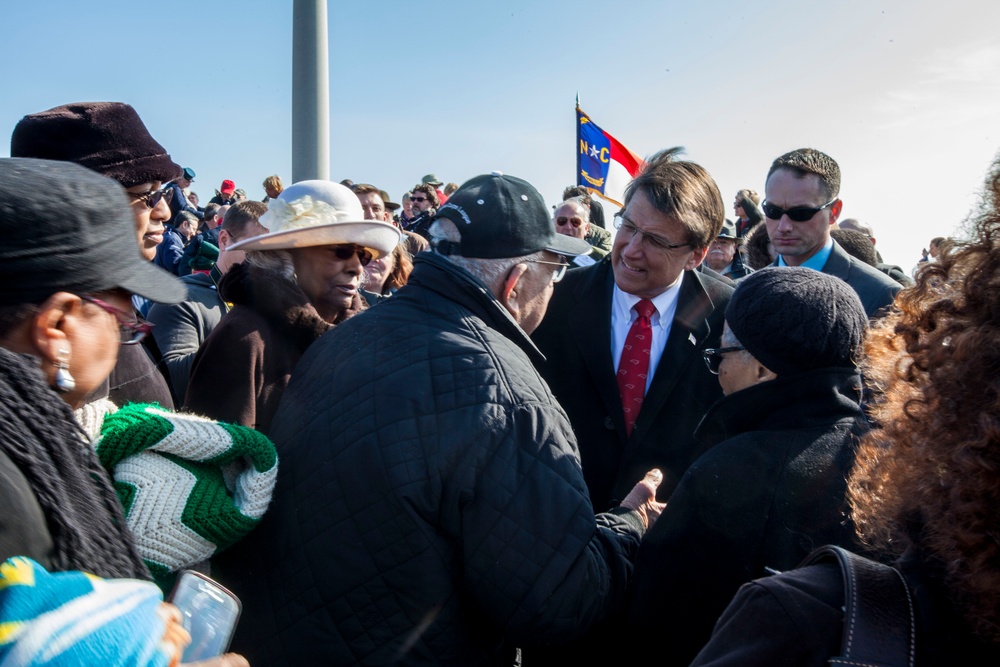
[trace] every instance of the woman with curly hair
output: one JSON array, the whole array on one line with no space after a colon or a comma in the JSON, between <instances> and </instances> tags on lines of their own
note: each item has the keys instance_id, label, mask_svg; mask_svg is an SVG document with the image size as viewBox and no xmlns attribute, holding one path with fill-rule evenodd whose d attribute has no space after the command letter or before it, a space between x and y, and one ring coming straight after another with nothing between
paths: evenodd
<instances>
[{"instance_id":1,"label":"woman with curly hair","mask_svg":"<svg viewBox=\"0 0 1000 667\"><path fill-rule=\"evenodd\" d=\"M909 587L916 621L914 665L1000 663L1000 301L1000 158L994 164L971 241L953 244L936 263L927 264L918 274L916 286L899 294L895 311L868 334L866 376L881 397L870 410L879 427L862 441L848 487L856 533L873 555L896 565ZM766 664L822 665L840 652L844 617L844 586L839 566L821 563L745 585L719 620L713 637L696 659L695 665Z\"/></svg>"}]
</instances>

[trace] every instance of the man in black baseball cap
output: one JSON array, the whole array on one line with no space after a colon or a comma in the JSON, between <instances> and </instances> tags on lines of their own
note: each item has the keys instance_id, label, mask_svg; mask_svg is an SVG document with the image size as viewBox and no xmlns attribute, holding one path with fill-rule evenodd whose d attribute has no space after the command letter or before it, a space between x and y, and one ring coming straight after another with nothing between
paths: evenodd
<instances>
[{"instance_id":1,"label":"man in black baseball cap","mask_svg":"<svg viewBox=\"0 0 1000 667\"><path fill-rule=\"evenodd\" d=\"M589 251L586 241L556 234L542 196L524 180L497 173L472 178L439 210L430 230L432 249L417 256L407 285L362 316L344 322L312 344L294 372L270 432L275 441L297 453L282 463L282 485L259 529L212 564L241 598L246 612L234 644L255 664L280 662L369 663L512 664L515 641L557 641L606 616L623 595L630 558L649 522L655 474L611 514L594 515L583 479L572 427L533 365L542 357L527 335L543 316L553 285L565 272L566 256Z\"/></svg>"}]
</instances>

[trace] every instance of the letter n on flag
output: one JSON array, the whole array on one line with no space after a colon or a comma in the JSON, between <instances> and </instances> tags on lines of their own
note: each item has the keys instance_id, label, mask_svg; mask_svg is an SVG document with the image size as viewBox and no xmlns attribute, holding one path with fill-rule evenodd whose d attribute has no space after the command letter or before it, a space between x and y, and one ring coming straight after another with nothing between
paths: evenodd
<instances>
[{"instance_id":1,"label":"letter n on flag","mask_svg":"<svg viewBox=\"0 0 1000 667\"><path fill-rule=\"evenodd\" d=\"M646 165L641 158L595 124L578 106L576 110L577 114L578 140L577 179L579 185L587 188L620 206L623 205L624 193L627 185L639 172Z\"/></svg>"}]
</instances>

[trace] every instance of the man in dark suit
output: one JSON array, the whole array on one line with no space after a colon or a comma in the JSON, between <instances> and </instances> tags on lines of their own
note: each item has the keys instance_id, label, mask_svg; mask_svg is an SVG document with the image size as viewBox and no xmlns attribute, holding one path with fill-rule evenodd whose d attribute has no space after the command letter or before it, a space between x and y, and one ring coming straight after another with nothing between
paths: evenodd
<instances>
[{"instance_id":1,"label":"man in dark suit","mask_svg":"<svg viewBox=\"0 0 1000 667\"><path fill-rule=\"evenodd\" d=\"M664 475L658 499L665 500L699 452L693 433L703 413L722 395L718 383L702 361L702 349L718 346L725 310L733 287L694 269L702 262L712 241L720 234L726 209L714 179L700 165L675 159L680 149L671 149L655 155L626 191L624 208L616 217L617 233L610 256L594 266L569 271L564 281L557 286L546 316L532 338L548 359L539 369L568 415L577 437L584 474L595 509L604 510L621 500L649 468L658 467ZM655 309L643 321L652 341L648 349L648 364L637 383L617 378L632 361L630 337L649 301ZM636 383L645 394L629 398ZM627 404L639 406L626 412L622 397L625 392Z\"/></svg>"},{"instance_id":2,"label":"man in dark suit","mask_svg":"<svg viewBox=\"0 0 1000 667\"><path fill-rule=\"evenodd\" d=\"M859 296L869 318L883 314L902 287L884 274L847 254L831 237L830 231L842 211L842 202L839 198L841 175L839 165L829 156L812 148L801 148L780 156L771 165L765 185L765 200L762 205L769 239L779 256L775 264L779 266L803 266L840 278L849 284Z\"/></svg>"}]
</instances>

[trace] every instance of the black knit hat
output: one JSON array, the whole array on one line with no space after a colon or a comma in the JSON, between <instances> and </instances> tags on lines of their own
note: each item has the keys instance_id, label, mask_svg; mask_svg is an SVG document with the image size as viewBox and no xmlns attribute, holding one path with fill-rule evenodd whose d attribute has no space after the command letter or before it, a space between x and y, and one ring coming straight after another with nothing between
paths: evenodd
<instances>
[{"instance_id":1,"label":"black knit hat","mask_svg":"<svg viewBox=\"0 0 1000 667\"><path fill-rule=\"evenodd\" d=\"M841 279L810 269L798 267L768 267L754 273L739 281L726 310L726 321L739 342L761 363L779 376L828 367L857 367L858 353L868 322L864 309L855 291Z\"/></svg>"},{"instance_id":2,"label":"black knit hat","mask_svg":"<svg viewBox=\"0 0 1000 667\"><path fill-rule=\"evenodd\" d=\"M115 180L127 188L153 181L169 182L182 175L182 168L172 160L163 147L153 139L134 108L127 104L116 102L91 102L69 104L26 116L15 126L11 140L11 156L74 162Z\"/></svg>"},{"instance_id":3,"label":"black knit hat","mask_svg":"<svg viewBox=\"0 0 1000 667\"><path fill-rule=\"evenodd\" d=\"M575 256L589 253L592 247L584 240L558 234L542 197L535 188L522 179L494 172L490 174L474 177L462 185L437 212L435 218L447 218L455 224L461 236L461 243L441 241L434 247L440 254L461 256L471 258L515 258L546 250L562 255Z\"/></svg>"},{"instance_id":4,"label":"black knit hat","mask_svg":"<svg viewBox=\"0 0 1000 667\"><path fill-rule=\"evenodd\" d=\"M157 302L178 303L187 298L187 288L180 280L141 257L136 244L135 218L125 192L118 183L72 163L21 158L0 158L0 305L39 303L60 290L82 295L119 288Z\"/></svg>"}]
</instances>

